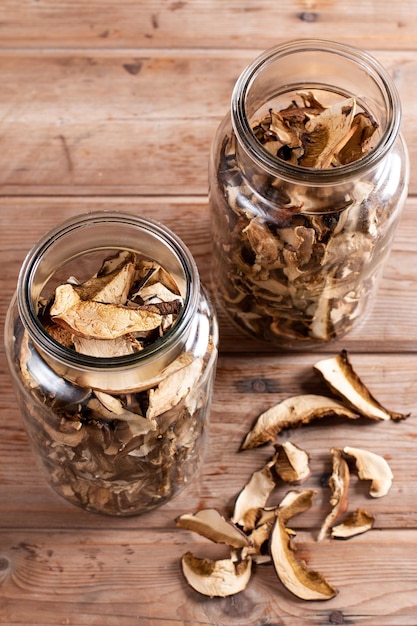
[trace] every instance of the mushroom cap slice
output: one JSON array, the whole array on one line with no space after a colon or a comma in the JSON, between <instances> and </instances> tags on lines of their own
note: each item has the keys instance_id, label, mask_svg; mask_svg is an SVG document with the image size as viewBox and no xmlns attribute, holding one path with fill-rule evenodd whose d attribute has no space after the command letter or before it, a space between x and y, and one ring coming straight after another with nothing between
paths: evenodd
<instances>
[{"instance_id":1,"label":"mushroom cap slice","mask_svg":"<svg viewBox=\"0 0 417 626\"><path fill-rule=\"evenodd\" d=\"M302 490L304 491L291 490L284 496L279 505L279 512L281 520L285 524L295 516L304 512L311 508L314 495L318 492L314 490Z\"/></svg>"},{"instance_id":2,"label":"mushroom cap slice","mask_svg":"<svg viewBox=\"0 0 417 626\"><path fill-rule=\"evenodd\" d=\"M339 402L333 399L324 396L312 394L301 394L303 395L292 396L275 405L259 416L254 426L247 435L241 447L244 450L253 448L268 442L274 442L276 437L282 430L292 427L297 427L312 421L312 420L335 415L352 419L356 419L360 416Z\"/></svg>"},{"instance_id":3,"label":"mushroom cap slice","mask_svg":"<svg viewBox=\"0 0 417 626\"><path fill-rule=\"evenodd\" d=\"M291 592L298 597L305 600L327 600L332 598L337 594L337 590L331 585L327 581L319 572L307 569L304 563L296 559L292 548L290 536L278 512L276 520L271 533L270 550L275 569L279 578L285 587Z\"/></svg>"},{"instance_id":4,"label":"mushroom cap slice","mask_svg":"<svg viewBox=\"0 0 417 626\"><path fill-rule=\"evenodd\" d=\"M368 531L373 527L375 519L373 515L362 509L358 508L357 510L345 518L342 523L337 525L332 528L331 533L332 538L343 539L348 539L352 537Z\"/></svg>"},{"instance_id":5,"label":"mushroom cap slice","mask_svg":"<svg viewBox=\"0 0 417 626\"><path fill-rule=\"evenodd\" d=\"M342 455L342 450L338 448L332 448L331 451L333 463L333 469L332 474L329 479L329 483L332 493L330 503L333 508L326 517L321 527L318 537L318 541L323 540L331 526L346 512L348 505L348 490L350 482L350 475L348 465Z\"/></svg>"},{"instance_id":6,"label":"mushroom cap slice","mask_svg":"<svg viewBox=\"0 0 417 626\"><path fill-rule=\"evenodd\" d=\"M307 479L311 472L309 465L309 457L308 453L296 445L289 441L279 444L275 444L276 454L274 458L275 462L274 466L275 470L281 479L286 482L300 482Z\"/></svg>"},{"instance_id":7,"label":"mushroom cap slice","mask_svg":"<svg viewBox=\"0 0 417 626\"><path fill-rule=\"evenodd\" d=\"M272 490L276 487L276 483L272 475L271 468L273 461L269 461L263 468L254 472L248 482L239 494L236 500L232 520L233 522L242 526L245 531L254 529L256 522L258 511L264 507Z\"/></svg>"},{"instance_id":8,"label":"mushroom cap slice","mask_svg":"<svg viewBox=\"0 0 417 626\"><path fill-rule=\"evenodd\" d=\"M359 478L372 481L369 493L373 498L381 497L387 494L391 487L393 478L393 474L387 461L381 456L375 453L363 449L346 446L342 449L344 453L355 458L356 464L358 471Z\"/></svg>"},{"instance_id":9,"label":"mushroom cap slice","mask_svg":"<svg viewBox=\"0 0 417 626\"><path fill-rule=\"evenodd\" d=\"M183 555L181 562L183 573L190 586L200 593L210 597L226 597L237 593L245 589L250 579L252 561L251 557L238 561L227 559L213 561L209 559L201 559L189 552Z\"/></svg>"},{"instance_id":10,"label":"mushroom cap slice","mask_svg":"<svg viewBox=\"0 0 417 626\"><path fill-rule=\"evenodd\" d=\"M248 546L249 541L247 536L231 522L226 520L216 509L203 509L193 514L186 514L182 515L176 519L176 525L181 528L196 532L201 535L217 543L224 543L233 548L240 548Z\"/></svg>"},{"instance_id":11,"label":"mushroom cap slice","mask_svg":"<svg viewBox=\"0 0 417 626\"><path fill-rule=\"evenodd\" d=\"M401 420L407 418L409 414L403 414L391 411L383 407L364 384L354 370L349 360L347 351L343 349L339 355L318 362L312 367L320 374L331 389L335 393L345 401L349 407L366 417L376 420Z\"/></svg>"},{"instance_id":12,"label":"mushroom cap slice","mask_svg":"<svg viewBox=\"0 0 417 626\"><path fill-rule=\"evenodd\" d=\"M55 291L55 299L51 309L51 318L56 322L71 330L75 334L88 338L103 339L113 339L131 333L149 331L161 325L162 315L139 309L133 309L122 305L110 304L94 301L83 301L77 293L73 285L69 284L58 285Z\"/></svg>"}]
</instances>

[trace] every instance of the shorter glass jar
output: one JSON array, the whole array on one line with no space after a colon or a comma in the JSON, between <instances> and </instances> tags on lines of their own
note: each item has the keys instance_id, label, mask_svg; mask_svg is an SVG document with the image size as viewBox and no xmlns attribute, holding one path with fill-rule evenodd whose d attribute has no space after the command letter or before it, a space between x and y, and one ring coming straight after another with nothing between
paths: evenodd
<instances>
[{"instance_id":1,"label":"shorter glass jar","mask_svg":"<svg viewBox=\"0 0 417 626\"><path fill-rule=\"evenodd\" d=\"M277 348L292 349L314 348L344 336L369 313L385 261L389 253L407 193L409 170L407 150L400 133L401 108L395 85L383 67L365 52L339 43L315 40L301 40L286 43L264 53L244 70L236 83L232 96L230 113L223 120L213 141L210 158L209 179L213 245L212 266L213 288L217 302L240 330Z\"/></svg>"},{"instance_id":2,"label":"shorter glass jar","mask_svg":"<svg viewBox=\"0 0 417 626\"><path fill-rule=\"evenodd\" d=\"M216 316L206 292L201 286L196 265L189 251L176 235L160 224L149 219L121 213L98 212L79 216L64 223L45 235L27 255L19 276L17 290L7 315L5 339L8 362L29 439L50 484L56 492L74 504L91 511L114 515L129 515L141 513L166 502L188 484L198 467L206 446L206 435L217 357L218 334ZM50 302L57 286L66 283L79 285L91 277L103 261L121 253L137 255L162 269L178 289L182 304L178 317L171 327L141 350L119 356L91 356L64 345L48 332L40 319L41 302Z\"/></svg>"}]
</instances>

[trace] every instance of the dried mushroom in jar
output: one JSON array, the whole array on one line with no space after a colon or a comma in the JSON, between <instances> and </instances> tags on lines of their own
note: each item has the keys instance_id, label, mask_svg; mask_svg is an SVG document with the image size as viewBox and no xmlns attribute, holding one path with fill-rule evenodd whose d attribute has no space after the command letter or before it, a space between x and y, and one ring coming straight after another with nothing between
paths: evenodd
<instances>
[{"instance_id":1,"label":"dried mushroom in jar","mask_svg":"<svg viewBox=\"0 0 417 626\"><path fill-rule=\"evenodd\" d=\"M296 93L292 101L282 108L274 106L252 122L252 132L263 149L280 161L300 170L299 183L276 177L269 171L253 168L240 153L239 143L234 134L226 135L221 146L216 180L217 194L212 190L214 251L213 286L219 301L235 322L250 335L273 344L291 347L323 343L345 335L361 315L377 283L376 271L386 255L392 208L380 200L384 196L371 177L342 180L333 185L304 183L302 171L333 170L350 164L371 152L378 133L378 123L353 97L340 99L325 106L313 91Z\"/></svg>"},{"instance_id":2,"label":"dried mushroom in jar","mask_svg":"<svg viewBox=\"0 0 417 626\"><path fill-rule=\"evenodd\" d=\"M126 515L146 510L164 502L186 484L197 467L204 435L204 419L209 391L206 384L201 383L204 370L215 349L212 337L205 355L194 355L192 349L181 352L156 373L138 381L137 389L114 393L72 383L50 370L47 377L41 375L47 367L30 342L27 332L21 329L18 360L25 385L39 398L42 408L27 405L32 439L43 452L44 460L52 486L68 500L87 509L117 515ZM184 302L174 278L163 267L137 253L121 250L104 260L94 275L82 281L69 275L66 283L56 284L53 293L39 299L39 319L51 337L66 348L91 357L110 359L141 352L165 336L174 327L183 309Z\"/></svg>"}]
</instances>

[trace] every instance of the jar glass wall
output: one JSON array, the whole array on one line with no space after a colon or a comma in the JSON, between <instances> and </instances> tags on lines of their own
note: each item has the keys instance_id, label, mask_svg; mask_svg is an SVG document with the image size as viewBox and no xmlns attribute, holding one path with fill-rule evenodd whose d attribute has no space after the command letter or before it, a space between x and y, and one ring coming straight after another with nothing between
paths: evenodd
<instances>
[{"instance_id":1,"label":"jar glass wall","mask_svg":"<svg viewBox=\"0 0 417 626\"><path fill-rule=\"evenodd\" d=\"M143 512L167 501L192 479L204 454L212 390L216 366L218 337L216 316L206 291L200 284L197 268L189 251L176 235L157 222L128 214L101 212L79 216L66 222L44 236L27 255L20 273L16 295L9 308L6 325L6 351L27 433L48 481L57 492L71 502L88 510L115 515L129 515Z\"/></svg>"},{"instance_id":2,"label":"jar glass wall","mask_svg":"<svg viewBox=\"0 0 417 626\"><path fill-rule=\"evenodd\" d=\"M359 50L331 42L303 40L291 42L264 53L242 72L232 95L231 110L220 126L212 145L209 174L213 245L213 287L218 303L241 330L278 348L288 349L319 346L343 336L365 318L373 301L384 263L389 253L407 193L409 171L407 151L399 131L401 112L397 91L386 71L369 55Z\"/></svg>"}]
</instances>

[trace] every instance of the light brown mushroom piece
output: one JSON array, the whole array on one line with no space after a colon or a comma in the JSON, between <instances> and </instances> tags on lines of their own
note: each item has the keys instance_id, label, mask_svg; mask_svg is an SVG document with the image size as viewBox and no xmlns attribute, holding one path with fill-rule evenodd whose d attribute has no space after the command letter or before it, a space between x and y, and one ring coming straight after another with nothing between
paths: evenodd
<instances>
[{"instance_id":1,"label":"light brown mushroom piece","mask_svg":"<svg viewBox=\"0 0 417 626\"><path fill-rule=\"evenodd\" d=\"M177 527L196 532L208 539L217 543L223 543L233 548L242 548L248 546L249 541L247 536L232 522L227 520L215 509L202 509L193 514L183 514L176 519L176 523Z\"/></svg>"},{"instance_id":2,"label":"light brown mushroom piece","mask_svg":"<svg viewBox=\"0 0 417 626\"><path fill-rule=\"evenodd\" d=\"M309 456L307 452L291 442L289 441L280 444L275 444L276 453L274 457L274 468L280 478L285 482L301 482L307 479L310 475L311 471L309 465Z\"/></svg>"},{"instance_id":3,"label":"light brown mushroom piece","mask_svg":"<svg viewBox=\"0 0 417 626\"><path fill-rule=\"evenodd\" d=\"M332 598L337 594L337 590L317 571L308 569L304 562L296 559L291 543L291 537L278 513L271 535L270 548L271 555L276 572L283 585L292 593L299 598L306 600L328 600Z\"/></svg>"},{"instance_id":4,"label":"light brown mushroom piece","mask_svg":"<svg viewBox=\"0 0 417 626\"><path fill-rule=\"evenodd\" d=\"M346 517L343 522L335 526L331 530L331 537L338 539L347 539L364 533L373 528L375 520L373 515L362 509L358 508L357 510Z\"/></svg>"},{"instance_id":5,"label":"light brown mushroom piece","mask_svg":"<svg viewBox=\"0 0 417 626\"><path fill-rule=\"evenodd\" d=\"M376 420L387 420L391 419L397 421L407 418L410 415L391 411L382 406L365 385L354 370L351 364L346 350L342 350L337 356L321 360L314 365L314 370L318 372L332 391L340 397L350 408L364 416Z\"/></svg>"},{"instance_id":6,"label":"light brown mushroom piece","mask_svg":"<svg viewBox=\"0 0 417 626\"><path fill-rule=\"evenodd\" d=\"M356 419L360 416L339 402L324 396L312 394L304 394L290 397L275 405L259 416L254 426L247 435L241 447L244 450L254 448L267 442L275 442L277 435L283 430L289 428L295 428L308 423L316 419L335 416L352 419Z\"/></svg>"},{"instance_id":7,"label":"light brown mushroom piece","mask_svg":"<svg viewBox=\"0 0 417 626\"><path fill-rule=\"evenodd\" d=\"M348 464L343 457L342 450L338 448L331 448L333 467L332 473L329 479L329 485L331 489L331 493L330 502L332 509L326 517L321 527L318 537L318 541L322 541L326 537L329 530L342 515L347 511L348 505L348 490L350 482L350 476Z\"/></svg>"},{"instance_id":8,"label":"light brown mushroom piece","mask_svg":"<svg viewBox=\"0 0 417 626\"><path fill-rule=\"evenodd\" d=\"M243 560L235 560L231 558L214 561L206 558L202 559L197 557L190 552L186 552L181 559L182 568L184 576L190 586L201 594L211 597L227 597L243 591L246 587L250 579L251 573L252 560L250 556Z\"/></svg>"},{"instance_id":9,"label":"light brown mushroom piece","mask_svg":"<svg viewBox=\"0 0 417 626\"><path fill-rule=\"evenodd\" d=\"M393 474L387 461L382 456L364 449L347 446L343 448L343 452L347 455L355 458L356 465L358 472L359 478L363 480L372 480L371 484L369 494L376 498L385 496L389 491L391 487L393 478Z\"/></svg>"},{"instance_id":10,"label":"light brown mushroom piece","mask_svg":"<svg viewBox=\"0 0 417 626\"><path fill-rule=\"evenodd\" d=\"M246 531L251 530L255 527L258 511L266 505L268 499L276 484L271 471L274 461L272 460L259 470L255 471L248 482L239 494L235 503L232 521L240 526Z\"/></svg>"}]
</instances>

